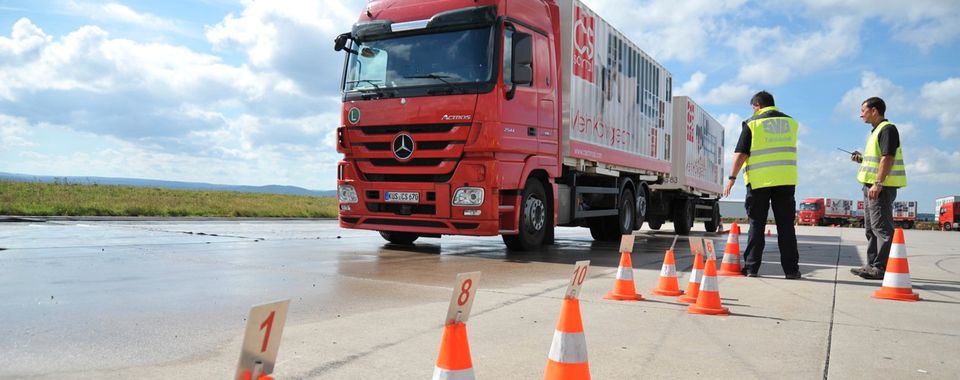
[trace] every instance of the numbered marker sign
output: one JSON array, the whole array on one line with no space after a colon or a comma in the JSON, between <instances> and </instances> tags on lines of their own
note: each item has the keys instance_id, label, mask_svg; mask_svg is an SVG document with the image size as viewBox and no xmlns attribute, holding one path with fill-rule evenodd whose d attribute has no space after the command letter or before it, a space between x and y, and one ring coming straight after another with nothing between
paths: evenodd
<instances>
[{"instance_id":1,"label":"numbered marker sign","mask_svg":"<svg viewBox=\"0 0 960 380\"><path fill-rule=\"evenodd\" d=\"M469 317L481 272L477 272L461 273L457 275L456 285L455 285L445 322L447 324L453 324L459 322L466 322Z\"/></svg>"},{"instance_id":2,"label":"numbered marker sign","mask_svg":"<svg viewBox=\"0 0 960 380\"><path fill-rule=\"evenodd\" d=\"M265 304L257 305L251 308L236 374L235 378L239 377L245 370L253 371L258 362L262 365L260 374L272 374L277 356L289 304L289 299Z\"/></svg>"},{"instance_id":3,"label":"numbered marker sign","mask_svg":"<svg viewBox=\"0 0 960 380\"><path fill-rule=\"evenodd\" d=\"M631 234L632 235L623 235L621 240L620 251L622 253L626 252L627 253L631 253L634 245L635 236Z\"/></svg>"},{"instance_id":4,"label":"numbered marker sign","mask_svg":"<svg viewBox=\"0 0 960 380\"><path fill-rule=\"evenodd\" d=\"M571 281L568 286L565 293L565 298L575 299L579 297L582 285L586 278L588 269L590 264L590 260L585 260L575 262L575 269Z\"/></svg>"},{"instance_id":5,"label":"numbered marker sign","mask_svg":"<svg viewBox=\"0 0 960 380\"><path fill-rule=\"evenodd\" d=\"M702 255L704 253L702 243L702 238L696 237L689 237L689 243L691 251L693 255L699 254L698 253Z\"/></svg>"},{"instance_id":6,"label":"numbered marker sign","mask_svg":"<svg viewBox=\"0 0 960 380\"><path fill-rule=\"evenodd\" d=\"M716 257L715 253L714 244L712 240L708 239L704 239L704 243L706 247L706 251L708 255L708 257L712 257L714 258Z\"/></svg>"}]
</instances>

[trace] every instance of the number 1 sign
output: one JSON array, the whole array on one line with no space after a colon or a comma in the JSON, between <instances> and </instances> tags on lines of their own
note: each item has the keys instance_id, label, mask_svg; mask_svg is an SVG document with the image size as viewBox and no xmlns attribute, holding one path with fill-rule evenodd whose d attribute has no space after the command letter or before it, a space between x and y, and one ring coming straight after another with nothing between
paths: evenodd
<instances>
[{"instance_id":1,"label":"number 1 sign","mask_svg":"<svg viewBox=\"0 0 960 380\"><path fill-rule=\"evenodd\" d=\"M244 371L251 371L255 378L260 374L271 374L275 363L290 300L284 300L265 304L257 305L251 308L247 324L241 353L235 378L239 377ZM258 364L260 364L259 374L256 373Z\"/></svg>"}]
</instances>

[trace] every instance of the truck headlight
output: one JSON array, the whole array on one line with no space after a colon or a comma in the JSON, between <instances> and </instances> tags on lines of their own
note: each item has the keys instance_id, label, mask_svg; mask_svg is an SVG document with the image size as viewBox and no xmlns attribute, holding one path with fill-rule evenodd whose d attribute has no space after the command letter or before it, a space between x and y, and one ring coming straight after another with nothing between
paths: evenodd
<instances>
[{"instance_id":1,"label":"truck headlight","mask_svg":"<svg viewBox=\"0 0 960 380\"><path fill-rule=\"evenodd\" d=\"M355 189L352 185L339 185L338 188L338 199L340 203L358 203L358 198L357 193Z\"/></svg>"},{"instance_id":2,"label":"truck headlight","mask_svg":"<svg viewBox=\"0 0 960 380\"><path fill-rule=\"evenodd\" d=\"M484 198L484 191L482 188L472 187L462 187L456 189L452 199L452 205L457 206L478 206L483 204Z\"/></svg>"}]
</instances>

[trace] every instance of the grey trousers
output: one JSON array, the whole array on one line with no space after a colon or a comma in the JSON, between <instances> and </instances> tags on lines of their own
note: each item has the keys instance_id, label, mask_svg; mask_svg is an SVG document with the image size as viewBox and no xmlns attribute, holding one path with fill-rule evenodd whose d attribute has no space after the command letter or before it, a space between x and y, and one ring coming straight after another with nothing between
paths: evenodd
<instances>
[{"instance_id":1,"label":"grey trousers","mask_svg":"<svg viewBox=\"0 0 960 380\"><path fill-rule=\"evenodd\" d=\"M865 184L863 188L864 200L864 219L865 235L868 241L867 250L867 264L884 272L891 247L894 230L893 217L893 206L897 193L897 188L891 187L884 187L876 200L869 199L868 193L871 186Z\"/></svg>"}]
</instances>

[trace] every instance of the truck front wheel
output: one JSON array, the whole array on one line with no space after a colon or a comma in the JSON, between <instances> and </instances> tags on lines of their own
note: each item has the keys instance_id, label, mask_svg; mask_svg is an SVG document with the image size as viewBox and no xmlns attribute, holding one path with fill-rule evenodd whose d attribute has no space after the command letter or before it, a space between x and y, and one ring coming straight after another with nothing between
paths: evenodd
<instances>
[{"instance_id":1,"label":"truck front wheel","mask_svg":"<svg viewBox=\"0 0 960 380\"><path fill-rule=\"evenodd\" d=\"M952 229L952 223L948 222L944 222L943 224L943 228L942 229L946 231L951 231Z\"/></svg>"},{"instance_id":2,"label":"truck front wheel","mask_svg":"<svg viewBox=\"0 0 960 380\"><path fill-rule=\"evenodd\" d=\"M704 222L704 225L707 232L715 232L718 230L720 223L720 218L719 205L718 203L714 203L710 220Z\"/></svg>"},{"instance_id":3,"label":"truck front wheel","mask_svg":"<svg viewBox=\"0 0 960 380\"><path fill-rule=\"evenodd\" d=\"M519 230L517 235L502 235L502 239L510 250L521 251L530 251L538 249L544 242L547 228L552 228L551 224L552 216L547 215L548 209L546 195L542 183L534 178L529 178L522 193L519 220Z\"/></svg>"},{"instance_id":4,"label":"truck front wheel","mask_svg":"<svg viewBox=\"0 0 960 380\"><path fill-rule=\"evenodd\" d=\"M650 229L655 230L660 230L661 227L663 222L660 220L658 220L651 219L647 221L647 223Z\"/></svg>"},{"instance_id":5,"label":"truck front wheel","mask_svg":"<svg viewBox=\"0 0 960 380\"><path fill-rule=\"evenodd\" d=\"M380 235L386 240L391 243L396 244L405 245L409 245L419 238L419 234L415 233L403 232L396 232L380 231Z\"/></svg>"}]
</instances>

